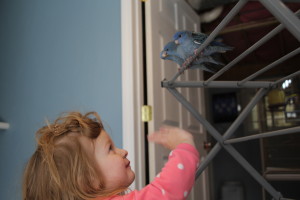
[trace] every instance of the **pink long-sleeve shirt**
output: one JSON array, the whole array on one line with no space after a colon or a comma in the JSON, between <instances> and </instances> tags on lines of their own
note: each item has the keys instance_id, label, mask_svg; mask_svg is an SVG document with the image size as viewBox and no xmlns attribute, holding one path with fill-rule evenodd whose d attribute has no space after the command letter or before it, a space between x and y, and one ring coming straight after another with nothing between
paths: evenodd
<instances>
[{"instance_id":1,"label":"pink long-sleeve shirt","mask_svg":"<svg viewBox=\"0 0 300 200\"><path fill-rule=\"evenodd\" d=\"M168 162L165 165L160 174L159 173L152 182L141 190L135 190L125 195L119 196L115 196L104 199L107 200L181 200L186 199L194 183L196 170L199 164L199 154L197 150L191 144L181 143L170 153Z\"/></svg>"}]
</instances>

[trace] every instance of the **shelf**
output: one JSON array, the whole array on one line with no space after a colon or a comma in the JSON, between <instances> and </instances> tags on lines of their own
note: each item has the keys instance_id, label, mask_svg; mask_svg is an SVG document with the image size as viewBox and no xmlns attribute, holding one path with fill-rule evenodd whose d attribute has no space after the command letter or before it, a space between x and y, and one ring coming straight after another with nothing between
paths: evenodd
<instances>
[{"instance_id":1,"label":"shelf","mask_svg":"<svg viewBox=\"0 0 300 200\"><path fill-rule=\"evenodd\" d=\"M266 175L264 175L267 180L274 181L299 181L300 179L300 169L290 168L283 168L267 167L265 174Z\"/></svg>"},{"instance_id":2,"label":"shelf","mask_svg":"<svg viewBox=\"0 0 300 200\"><path fill-rule=\"evenodd\" d=\"M300 179L300 174L266 174L265 177L267 180L272 181L299 181Z\"/></svg>"},{"instance_id":3,"label":"shelf","mask_svg":"<svg viewBox=\"0 0 300 200\"><path fill-rule=\"evenodd\" d=\"M9 123L1 122L0 123L0 130L3 129L8 129L10 127Z\"/></svg>"}]
</instances>

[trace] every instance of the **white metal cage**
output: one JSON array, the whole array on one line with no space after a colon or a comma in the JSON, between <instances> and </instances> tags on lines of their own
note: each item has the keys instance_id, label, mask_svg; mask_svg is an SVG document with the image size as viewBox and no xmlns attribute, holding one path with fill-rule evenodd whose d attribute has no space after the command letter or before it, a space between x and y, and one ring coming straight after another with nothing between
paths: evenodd
<instances>
[{"instance_id":1,"label":"white metal cage","mask_svg":"<svg viewBox=\"0 0 300 200\"><path fill-rule=\"evenodd\" d=\"M300 132L300 126L269 132L238 138L230 138L233 134L259 101L272 89L276 87L287 79L300 75L300 69L296 69L295 72L287 76L274 81L252 81L258 76L266 71L271 69L279 64L300 53L300 46L291 52L254 73L243 79L238 81L216 81L217 78L267 41L285 28L300 42L300 21L298 17L300 12L293 13L279 0L259 0L261 3L281 24L275 28L241 54L234 59L215 74L208 79L200 82L176 81L185 69L183 68L178 72L174 76L171 80L163 80L161 83L162 87L166 88L206 129L211 136L217 141L217 143L208 154L206 158L201 164L197 171L196 178L198 178L203 171L222 148L226 150L245 170L249 172L252 177L276 200L281 200L285 199L280 192L275 190L273 186L259 173L247 161L232 145L232 143L240 142L255 139ZM176 88L180 88L181 87L193 87L216 88L257 88L258 90L256 94L231 125L223 136L204 118L182 94L180 94ZM239 0L227 15L213 31L198 50L193 59L191 59L184 64L188 67L197 56L219 33L249 0Z\"/></svg>"}]
</instances>

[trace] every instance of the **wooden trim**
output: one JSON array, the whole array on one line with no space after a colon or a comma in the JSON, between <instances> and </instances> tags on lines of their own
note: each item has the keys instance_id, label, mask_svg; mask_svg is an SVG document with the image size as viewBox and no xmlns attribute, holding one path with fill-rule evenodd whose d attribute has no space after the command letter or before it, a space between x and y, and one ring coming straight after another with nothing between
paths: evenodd
<instances>
[{"instance_id":1,"label":"wooden trim","mask_svg":"<svg viewBox=\"0 0 300 200\"><path fill-rule=\"evenodd\" d=\"M141 189L145 184L145 165L144 154L145 150L144 143L144 125L141 119L141 113L140 111L143 104L143 70L142 32L141 1L123 0L121 2L121 41L122 49L121 47L122 63L122 106L123 148L128 151L128 158L131 162L131 166L136 174L136 178L130 189Z\"/></svg>"}]
</instances>

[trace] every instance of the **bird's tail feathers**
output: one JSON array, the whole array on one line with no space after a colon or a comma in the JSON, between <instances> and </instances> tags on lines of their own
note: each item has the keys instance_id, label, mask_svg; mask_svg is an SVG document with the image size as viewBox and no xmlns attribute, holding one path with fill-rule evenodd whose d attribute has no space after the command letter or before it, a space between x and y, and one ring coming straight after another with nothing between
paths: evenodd
<instances>
[{"instance_id":1,"label":"bird's tail feathers","mask_svg":"<svg viewBox=\"0 0 300 200\"><path fill-rule=\"evenodd\" d=\"M197 57L197 60L196 58L195 63L199 64L202 63L212 63L212 64L224 66L225 64L222 62L220 60L218 56L218 54L214 54L210 56Z\"/></svg>"},{"instance_id":2,"label":"bird's tail feathers","mask_svg":"<svg viewBox=\"0 0 300 200\"><path fill-rule=\"evenodd\" d=\"M211 73L215 73L222 68L222 66L208 62L204 62L206 63L196 64L194 64L189 67L188 69L200 69Z\"/></svg>"},{"instance_id":3,"label":"bird's tail feathers","mask_svg":"<svg viewBox=\"0 0 300 200\"><path fill-rule=\"evenodd\" d=\"M204 65L206 69L206 71L213 73L215 73L223 67L217 64L209 63L204 63Z\"/></svg>"},{"instance_id":4,"label":"bird's tail feathers","mask_svg":"<svg viewBox=\"0 0 300 200\"><path fill-rule=\"evenodd\" d=\"M223 47L225 51L230 51L234 49L234 47L230 46L218 41L213 41L209 44L212 46L218 46Z\"/></svg>"}]
</instances>

